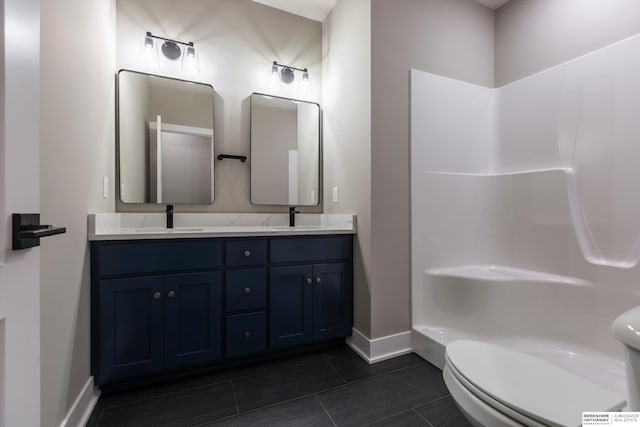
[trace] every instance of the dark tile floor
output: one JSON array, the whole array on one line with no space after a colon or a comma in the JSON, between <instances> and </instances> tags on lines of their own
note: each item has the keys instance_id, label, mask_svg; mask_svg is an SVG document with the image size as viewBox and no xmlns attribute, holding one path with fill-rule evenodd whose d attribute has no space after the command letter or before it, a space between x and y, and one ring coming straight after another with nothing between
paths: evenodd
<instances>
[{"instance_id":1,"label":"dark tile floor","mask_svg":"<svg viewBox=\"0 0 640 427\"><path fill-rule=\"evenodd\" d=\"M441 371L413 353L370 365L345 345L328 349L186 379L180 381L122 392L102 395L88 423L87 427L166 426L366 426L470 426L453 402L443 382Z\"/></svg>"}]
</instances>

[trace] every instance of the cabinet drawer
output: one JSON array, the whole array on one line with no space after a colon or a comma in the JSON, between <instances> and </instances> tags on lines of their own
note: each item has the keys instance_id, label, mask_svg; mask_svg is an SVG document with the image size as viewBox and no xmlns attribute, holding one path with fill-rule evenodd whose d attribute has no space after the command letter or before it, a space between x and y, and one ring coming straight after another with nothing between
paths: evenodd
<instances>
[{"instance_id":1,"label":"cabinet drawer","mask_svg":"<svg viewBox=\"0 0 640 427\"><path fill-rule=\"evenodd\" d=\"M226 266L244 266L265 264L267 257L267 240L248 240L239 240L227 241L226 246Z\"/></svg>"},{"instance_id":2,"label":"cabinet drawer","mask_svg":"<svg viewBox=\"0 0 640 427\"><path fill-rule=\"evenodd\" d=\"M266 312L253 313L234 315L228 315L226 318L226 353L227 357L231 357L254 353L266 350Z\"/></svg>"},{"instance_id":3,"label":"cabinet drawer","mask_svg":"<svg viewBox=\"0 0 640 427\"><path fill-rule=\"evenodd\" d=\"M226 276L226 311L236 311L252 309L257 309L266 307L266 279L267 275L266 268L259 268L257 269L227 271Z\"/></svg>"},{"instance_id":4,"label":"cabinet drawer","mask_svg":"<svg viewBox=\"0 0 640 427\"><path fill-rule=\"evenodd\" d=\"M100 276L142 273L148 273L168 271L189 270L217 268L221 265L221 248L220 241L212 240L198 240L194 240L111 243L97 245L97 255L98 269Z\"/></svg>"},{"instance_id":5,"label":"cabinet drawer","mask_svg":"<svg viewBox=\"0 0 640 427\"><path fill-rule=\"evenodd\" d=\"M300 262L312 262L328 260L337 260L350 259L352 255L352 236L334 236L320 237L271 239L270 244L270 254L272 263Z\"/></svg>"}]
</instances>

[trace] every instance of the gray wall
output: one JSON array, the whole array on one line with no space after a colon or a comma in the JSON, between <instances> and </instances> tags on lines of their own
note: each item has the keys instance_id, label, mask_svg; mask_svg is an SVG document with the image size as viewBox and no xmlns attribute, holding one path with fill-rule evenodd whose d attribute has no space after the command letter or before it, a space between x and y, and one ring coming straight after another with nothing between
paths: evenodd
<instances>
[{"instance_id":1,"label":"gray wall","mask_svg":"<svg viewBox=\"0 0 640 427\"><path fill-rule=\"evenodd\" d=\"M371 287L369 267L371 232L370 226L371 216L371 6L370 0L339 0L323 24L323 144L325 213L357 213L357 232L354 248L354 327L367 336L371 336ZM332 189L335 185L340 189L339 203L332 202Z\"/></svg>"},{"instance_id":2,"label":"gray wall","mask_svg":"<svg viewBox=\"0 0 640 427\"><path fill-rule=\"evenodd\" d=\"M115 10L112 0L58 0L41 2L41 153L40 178L42 219L47 223L68 227L66 234L42 240L40 249L41 301L41 426L59 426L90 377L90 304L89 255L87 237L87 213L92 212L108 212L114 209L113 193L115 156L114 80L115 62ZM102 176L108 177L111 185L109 198L102 198Z\"/></svg>"},{"instance_id":3,"label":"gray wall","mask_svg":"<svg viewBox=\"0 0 640 427\"><path fill-rule=\"evenodd\" d=\"M371 91L371 255L370 259L371 315L371 338L410 330L410 205L409 136L409 70L413 68L489 87L494 87L494 12L471 0L371 0L372 29L371 44L372 60Z\"/></svg>"},{"instance_id":4,"label":"gray wall","mask_svg":"<svg viewBox=\"0 0 640 427\"><path fill-rule=\"evenodd\" d=\"M496 11L496 86L501 86L631 36L640 32L640 1L636 0L512 0Z\"/></svg>"}]
</instances>

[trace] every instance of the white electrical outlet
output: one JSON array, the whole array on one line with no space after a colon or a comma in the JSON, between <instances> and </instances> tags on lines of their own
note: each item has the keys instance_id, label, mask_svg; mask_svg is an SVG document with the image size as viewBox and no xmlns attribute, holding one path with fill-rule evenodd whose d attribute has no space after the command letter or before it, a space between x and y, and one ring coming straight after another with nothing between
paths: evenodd
<instances>
[{"instance_id":1,"label":"white electrical outlet","mask_svg":"<svg viewBox=\"0 0 640 427\"><path fill-rule=\"evenodd\" d=\"M109 181L108 177L104 176L103 179L103 198L107 199L109 196Z\"/></svg>"},{"instance_id":2,"label":"white electrical outlet","mask_svg":"<svg viewBox=\"0 0 640 427\"><path fill-rule=\"evenodd\" d=\"M333 195L332 200L333 198L333 203L338 203L339 199L339 188L336 186L334 186L333 189Z\"/></svg>"}]
</instances>

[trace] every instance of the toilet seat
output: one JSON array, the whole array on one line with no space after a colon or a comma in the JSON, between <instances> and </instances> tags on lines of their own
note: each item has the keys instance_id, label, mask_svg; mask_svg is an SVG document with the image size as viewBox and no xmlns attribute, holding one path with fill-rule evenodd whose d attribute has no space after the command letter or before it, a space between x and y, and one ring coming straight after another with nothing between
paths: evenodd
<instances>
[{"instance_id":1,"label":"toilet seat","mask_svg":"<svg viewBox=\"0 0 640 427\"><path fill-rule=\"evenodd\" d=\"M549 425L542 423L538 420L530 417L492 398L487 394L483 392L463 377L449 362L445 367L448 371L450 377L448 381L454 381L461 392L469 395L465 399L475 398L479 401L474 402L474 406L483 407L483 411L491 410L496 412L492 415L495 417L498 414L504 417L501 425L514 426L545 427ZM485 425L493 425L497 423L492 422Z\"/></svg>"},{"instance_id":2,"label":"toilet seat","mask_svg":"<svg viewBox=\"0 0 640 427\"><path fill-rule=\"evenodd\" d=\"M577 426L581 424L582 411L618 411L626 404L625 400L612 392L544 361L523 353L479 341L462 340L450 343L446 348L445 359L445 368L449 370L449 381L454 380L460 386L490 407L514 420L527 425Z\"/></svg>"}]
</instances>

